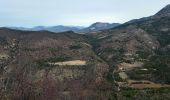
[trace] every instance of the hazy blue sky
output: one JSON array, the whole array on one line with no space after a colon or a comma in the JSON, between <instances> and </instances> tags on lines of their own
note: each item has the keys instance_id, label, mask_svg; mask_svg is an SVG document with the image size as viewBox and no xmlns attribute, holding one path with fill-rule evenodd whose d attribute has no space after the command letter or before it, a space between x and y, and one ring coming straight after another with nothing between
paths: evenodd
<instances>
[{"instance_id":1,"label":"hazy blue sky","mask_svg":"<svg viewBox=\"0 0 170 100\"><path fill-rule=\"evenodd\" d=\"M165 5L170 4L170 0L0 0L0 26L20 26L29 27L41 25L49 26L56 25L82 25L86 26L92 23L97 22L117 22L122 23L132 19L148 16L155 14L158 11L165 6Z\"/></svg>"}]
</instances>

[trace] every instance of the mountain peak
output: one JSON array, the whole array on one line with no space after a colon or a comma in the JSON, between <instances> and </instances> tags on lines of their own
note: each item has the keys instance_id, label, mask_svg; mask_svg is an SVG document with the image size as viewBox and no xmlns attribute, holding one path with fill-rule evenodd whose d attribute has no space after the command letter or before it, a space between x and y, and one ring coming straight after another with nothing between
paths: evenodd
<instances>
[{"instance_id":1,"label":"mountain peak","mask_svg":"<svg viewBox=\"0 0 170 100\"><path fill-rule=\"evenodd\" d=\"M170 16L170 4L169 4L166 6L157 13L156 16Z\"/></svg>"},{"instance_id":2,"label":"mountain peak","mask_svg":"<svg viewBox=\"0 0 170 100\"><path fill-rule=\"evenodd\" d=\"M106 27L112 24L108 23L97 22L93 24L92 23L91 27L98 27L96 28L102 27Z\"/></svg>"},{"instance_id":3,"label":"mountain peak","mask_svg":"<svg viewBox=\"0 0 170 100\"><path fill-rule=\"evenodd\" d=\"M99 29L99 30L112 28L121 24L117 23L111 23L113 24L109 23L107 23L97 22L93 24L88 28L92 28Z\"/></svg>"},{"instance_id":4,"label":"mountain peak","mask_svg":"<svg viewBox=\"0 0 170 100\"><path fill-rule=\"evenodd\" d=\"M110 24L112 23L101 22L97 22L91 25L87 28L86 28L83 30L81 31L86 32L94 32L102 30L104 30L116 27L117 26L121 24L118 23L114 23Z\"/></svg>"}]
</instances>

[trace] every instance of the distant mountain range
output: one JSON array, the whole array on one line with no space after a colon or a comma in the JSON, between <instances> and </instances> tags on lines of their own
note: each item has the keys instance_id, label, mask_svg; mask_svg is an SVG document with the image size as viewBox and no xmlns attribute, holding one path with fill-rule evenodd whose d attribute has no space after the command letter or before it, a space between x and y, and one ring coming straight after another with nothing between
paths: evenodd
<instances>
[{"instance_id":1,"label":"distant mountain range","mask_svg":"<svg viewBox=\"0 0 170 100\"><path fill-rule=\"evenodd\" d=\"M18 27L10 27L8 28L14 29L26 31L40 31L44 30L52 32L61 32L72 31L80 33L79 32L81 33L94 32L107 29L113 28L121 24L117 23L113 23L111 24L109 23L105 23L97 22L93 24L88 27L78 26L65 26L61 25L48 27L44 26L37 26L32 28Z\"/></svg>"},{"instance_id":2,"label":"distant mountain range","mask_svg":"<svg viewBox=\"0 0 170 100\"><path fill-rule=\"evenodd\" d=\"M43 31L44 30L52 32L62 32L69 31L73 31L77 32L77 31L82 29L86 27L78 26L65 26L59 25L57 26L48 26L50 27L42 26L37 26L32 28L18 27L9 27L12 29L22 30L27 31Z\"/></svg>"}]
</instances>

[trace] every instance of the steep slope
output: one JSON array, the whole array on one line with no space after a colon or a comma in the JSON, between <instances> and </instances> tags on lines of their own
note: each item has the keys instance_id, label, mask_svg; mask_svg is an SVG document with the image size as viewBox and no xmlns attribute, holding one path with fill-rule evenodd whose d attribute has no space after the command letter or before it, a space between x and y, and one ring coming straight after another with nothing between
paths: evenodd
<instances>
[{"instance_id":1,"label":"steep slope","mask_svg":"<svg viewBox=\"0 0 170 100\"><path fill-rule=\"evenodd\" d=\"M169 13L170 9L168 5L156 14L152 16L136 20L131 21L119 26L112 29L107 30L93 33L88 35L93 38L96 42L92 41L94 44L94 49L97 54L107 62L110 66L110 70L109 74L111 83L115 83L118 88L114 90L119 92L115 93L114 91L113 96L116 98L122 100L129 98L130 99L138 99L145 100L150 98L141 97L140 95L148 95L141 91L149 91L145 88L150 88L149 92L150 91L162 91L154 94L150 94L150 97L155 98L157 93L158 99L162 98L166 100L170 99L169 95L170 91L169 92L170 82L170 73L169 75L170 68L170 64L169 62L170 58L169 53L170 47L170 20ZM133 96L137 94L139 96Z\"/></svg>"},{"instance_id":2,"label":"steep slope","mask_svg":"<svg viewBox=\"0 0 170 100\"><path fill-rule=\"evenodd\" d=\"M160 16L161 17L166 16L170 16L170 4L168 5L162 9L156 14L154 15L156 16Z\"/></svg>"}]
</instances>

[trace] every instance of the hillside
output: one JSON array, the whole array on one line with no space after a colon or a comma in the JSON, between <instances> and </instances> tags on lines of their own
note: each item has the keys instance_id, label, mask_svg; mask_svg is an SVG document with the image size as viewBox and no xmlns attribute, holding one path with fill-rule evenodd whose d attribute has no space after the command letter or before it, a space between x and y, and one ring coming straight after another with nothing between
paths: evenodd
<instances>
[{"instance_id":1,"label":"hillside","mask_svg":"<svg viewBox=\"0 0 170 100\"><path fill-rule=\"evenodd\" d=\"M93 52L92 47L87 41L83 38L84 36L76 34L72 32L68 32L56 34L45 31L36 32L30 31L24 32L26 31L17 31L9 29L0 29L0 43L1 51L0 55L1 69L1 75L0 77L1 81L0 85L2 90L0 91L2 100L8 100L6 99L15 100L25 100L23 99L32 100L48 100L43 98L44 96L51 100L60 100L64 98L69 98L73 100L78 99L82 97L86 97L87 99L92 98L101 98L100 93L95 93L98 89L98 88L105 80L102 75L107 71L108 67L107 63L106 63Z\"/></svg>"},{"instance_id":2,"label":"hillside","mask_svg":"<svg viewBox=\"0 0 170 100\"><path fill-rule=\"evenodd\" d=\"M170 64L169 62L170 58L169 54L170 46L170 29L169 25L170 25L169 19L170 21L169 13L170 9L168 5L156 14L152 16L139 19L128 22L115 28L114 28L96 33L90 34L88 35L94 37L95 41L94 49L96 53L110 65L110 73L107 74L111 75L111 82L117 84L117 89L114 90L119 92L114 94L115 97L120 99L120 100L129 98L130 100L135 99L135 100L141 98L141 100L151 99L155 100L154 98L168 100L170 97L168 96L170 92L169 91L170 77L169 70ZM140 95L148 95L142 92L152 91L153 94L147 94L151 97L140 97ZM157 93L153 93L154 89L157 91L162 91ZM147 90L146 88L150 88L152 90ZM167 88L167 90L164 89Z\"/></svg>"},{"instance_id":3,"label":"hillside","mask_svg":"<svg viewBox=\"0 0 170 100\"><path fill-rule=\"evenodd\" d=\"M114 27L111 26L106 23L96 23L91 27L96 27L103 30L97 30L94 32L88 32L88 34L77 34L72 31L63 32L58 34L46 31L21 31L4 28L0 28L0 62L1 66L0 77L0 99L5 100L169 100L170 98L170 56L170 15L169 17L170 7L168 5L153 16L143 18L130 21L124 24Z\"/></svg>"}]
</instances>

